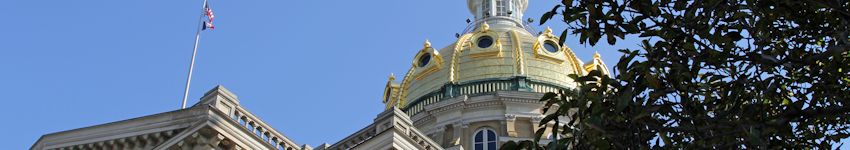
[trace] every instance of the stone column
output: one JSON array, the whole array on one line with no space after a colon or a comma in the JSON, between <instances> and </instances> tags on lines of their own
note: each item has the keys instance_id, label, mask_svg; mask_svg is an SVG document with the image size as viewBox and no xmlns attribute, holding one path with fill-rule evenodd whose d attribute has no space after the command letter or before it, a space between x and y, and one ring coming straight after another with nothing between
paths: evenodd
<instances>
[{"instance_id":1,"label":"stone column","mask_svg":"<svg viewBox=\"0 0 850 150\"><path fill-rule=\"evenodd\" d=\"M130 137L126 138L126 144L125 149L130 150L141 150L142 146L144 145L140 140L138 136L133 136L135 137Z\"/></svg>"},{"instance_id":2,"label":"stone column","mask_svg":"<svg viewBox=\"0 0 850 150\"><path fill-rule=\"evenodd\" d=\"M157 144L159 139L157 138L158 136L158 134L146 134L148 135L143 135L143 139L145 142L145 144L142 149L153 149Z\"/></svg>"},{"instance_id":3,"label":"stone column","mask_svg":"<svg viewBox=\"0 0 850 150\"><path fill-rule=\"evenodd\" d=\"M110 147L107 149L115 150L119 150L123 147L122 146L118 141L119 140L111 140L106 142L106 146L107 145Z\"/></svg>"},{"instance_id":4,"label":"stone column","mask_svg":"<svg viewBox=\"0 0 850 150\"><path fill-rule=\"evenodd\" d=\"M463 129L462 125L460 122L456 122L452 124L453 128L453 132L449 142L448 145L449 147L459 145L460 143L460 136Z\"/></svg>"},{"instance_id":5,"label":"stone column","mask_svg":"<svg viewBox=\"0 0 850 150\"><path fill-rule=\"evenodd\" d=\"M504 125L505 129L506 127L506 131L509 137L517 137L518 135L517 131L516 130L515 123L516 119L516 115L510 114L506 114L505 116Z\"/></svg>"},{"instance_id":6,"label":"stone column","mask_svg":"<svg viewBox=\"0 0 850 150\"><path fill-rule=\"evenodd\" d=\"M466 137L465 133L469 125L468 123L464 122L456 122L452 124L454 129L453 128L454 131L452 139L449 144L451 146L453 146L462 145L462 144L465 140L464 141L464 137Z\"/></svg>"},{"instance_id":7,"label":"stone column","mask_svg":"<svg viewBox=\"0 0 850 150\"><path fill-rule=\"evenodd\" d=\"M441 126L435 128L436 131L433 133L433 137L429 137L436 142L441 145L444 145L443 139L444 133L446 129L445 127Z\"/></svg>"},{"instance_id":8,"label":"stone column","mask_svg":"<svg viewBox=\"0 0 850 150\"><path fill-rule=\"evenodd\" d=\"M191 144L186 141L181 141L176 144L171 146L172 147L168 149L179 150L190 150L191 148Z\"/></svg>"}]
</instances>

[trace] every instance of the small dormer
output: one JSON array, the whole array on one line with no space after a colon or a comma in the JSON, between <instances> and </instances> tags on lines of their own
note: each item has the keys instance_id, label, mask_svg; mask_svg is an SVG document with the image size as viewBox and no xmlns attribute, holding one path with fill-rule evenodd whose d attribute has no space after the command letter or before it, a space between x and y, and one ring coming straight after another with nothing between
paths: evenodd
<instances>
[{"instance_id":1,"label":"small dormer","mask_svg":"<svg viewBox=\"0 0 850 150\"><path fill-rule=\"evenodd\" d=\"M413 65L415 69L414 73L416 74L414 77L415 80L419 80L431 74L436 72L443 67L443 59L438 50L433 48L427 39L423 44L423 48L419 50L419 52L415 55Z\"/></svg>"},{"instance_id":2,"label":"small dormer","mask_svg":"<svg viewBox=\"0 0 850 150\"><path fill-rule=\"evenodd\" d=\"M596 52L593 57L593 59L588 62L585 63L583 67L584 67L585 72L588 73L591 71L595 70L599 70L603 75L610 76L610 72L607 65L602 61L601 56L598 52Z\"/></svg>"},{"instance_id":3,"label":"small dormer","mask_svg":"<svg viewBox=\"0 0 850 150\"><path fill-rule=\"evenodd\" d=\"M396 101L398 98L398 93L400 86L399 84L394 82L395 78L394 74L391 73L387 82L385 88L382 98L382 102L386 105L386 109L392 108L392 107L396 105Z\"/></svg>"}]
</instances>

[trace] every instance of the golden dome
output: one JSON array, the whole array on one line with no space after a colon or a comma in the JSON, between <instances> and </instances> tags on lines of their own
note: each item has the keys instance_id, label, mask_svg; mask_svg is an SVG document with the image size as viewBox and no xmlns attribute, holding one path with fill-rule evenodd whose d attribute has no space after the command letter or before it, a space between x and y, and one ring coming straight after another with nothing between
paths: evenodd
<instances>
[{"instance_id":1,"label":"golden dome","mask_svg":"<svg viewBox=\"0 0 850 150\"><path fill-rule=\"evenodd\" d=\"M470 95L507 90L513 90L539 92L556 92L560 89L573 88L577 85L568 75L573 74L586 74L585 65L578 59L570 48L565 45L558 44L559 38L548 28L540 34L520 24L504 23L514 21L496 17L492 17L474 21L470 26L471 31L464 33L453 43L438 50L432 47L431 43L427 41L415 56L411 67L398 84L391 84L393 77L388 83L385 91L386 95L383 100L388 108L395 106L401 108L411 116L426 105L445 99L462 95ZM595 67L604 66L600 59L596 58L592 60ZM522 3L523 11L527 1L523 0L514 0ZM469 0L469 4L482 0Z\"/></svg>"}]
</instances>

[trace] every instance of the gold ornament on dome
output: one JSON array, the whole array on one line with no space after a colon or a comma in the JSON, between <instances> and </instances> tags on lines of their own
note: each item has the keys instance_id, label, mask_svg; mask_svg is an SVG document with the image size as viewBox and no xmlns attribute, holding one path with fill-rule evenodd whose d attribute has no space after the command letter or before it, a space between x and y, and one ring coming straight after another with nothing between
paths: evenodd
<instances>
[{"instance_id":1,"label":"gold ornament on dome","mask_svg":"<svg viewBox=\"0 0 850 150\"><path fill-rule=\"evenodd\" d=\"M525 66L523 57L522 42L520 42L518 34L516 30L511 30L511 34L510 35L513 42L515 63L516 65L516 74L521 75L525 75Z\"/></svg>"},{"instance_id":2,"label":"gold ornament on dome","mask_svg":"<svg viewBox=\"0 0 850 150\"><path fill-rule=\"evenodd\" d=\"M482 22L481 26L480 24L479 32L486 32L490 30L490 26L489 25L487 22Z\"/></svg>"},{"instance_id":3,"label":"gold ornament on dome","mask_svg":"<svg viewBox=\"0 0 850 150\"><path fill-rule=\"evenodd\" d=\"M535 58L540 59L547 60L547 62L558 64L562 64L565 61L564 58L559 58L559 53L564 53L563 46L554 42L560 40L556 36L552 34L552 29L548 26L541 35L540 34L532 47L534 54ZM558 52L549 52L542 47L545 42L551 42L558 46ZM565 56L567 55L562 55Z\"/></svg>"},{"instance_id":4,"label":"gold ornament on dome","mask_svg":"<svg viewBox=\"0 0 850 150\"><path fill-rule=\"evenodd\" d=\"M415 60L419 60L418 58L425 54L431 54L432 58L433 59L429 60L428 65L424 66L424 69L419 72L418 71L414 77L415 80L419 80L429 75L438 71L442 68L443 62L442 56L440 55L438 51L431 47L432 46L429 40L426 39L423 44L423 47L420 51L416 56L413 62L413 66L416 67L418 62Z\"/></svg>"}]
</instances>

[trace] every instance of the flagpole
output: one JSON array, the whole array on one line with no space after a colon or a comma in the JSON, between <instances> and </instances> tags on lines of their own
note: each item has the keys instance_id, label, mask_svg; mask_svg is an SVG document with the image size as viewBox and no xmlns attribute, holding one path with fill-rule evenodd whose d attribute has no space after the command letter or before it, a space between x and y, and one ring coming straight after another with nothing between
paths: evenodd
<instances>
[{"instance_id":1,"label":"flagpole","mask_svg":"<svg viewBox=\"0 0 850 150\"><path fill-rule=\"evenodd\" d=\"M202 20L203 20L204 15L203 12L199 18L199 22L200 24L196 32L196 36L193 48L193 52L191 58L189 69L188 73L185 87L184 94L182 101L181 109L185 109L186 107L187 100L192 76L195 59L197 52L200 36L202 26L204 25ZM207 0L204 0L203 6L202 7L202 11L206 8L207 2Z\"/></svg>"}]
</instances>

